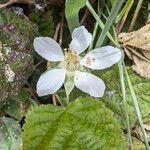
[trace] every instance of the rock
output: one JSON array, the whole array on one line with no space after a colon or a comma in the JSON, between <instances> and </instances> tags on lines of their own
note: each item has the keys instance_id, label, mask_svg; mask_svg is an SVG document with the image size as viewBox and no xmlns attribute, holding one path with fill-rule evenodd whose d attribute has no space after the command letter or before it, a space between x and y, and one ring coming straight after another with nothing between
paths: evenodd
<instances>
[{"instance_id":1,"label":"rock","mask_svg":"<svg viewBox=\"0 0 150 150\"><path fill-rule=\"evenodd\" d=\"M1 96L0 103L8 97L14 95L16 95L20 89L24 86L29 76L32 74L33 70L33 45L34 31L32 26L30 22L19 18L19 17L15 15L11 12L7 10L0 10L0 94Z\"/></svg>"}]
</instances>

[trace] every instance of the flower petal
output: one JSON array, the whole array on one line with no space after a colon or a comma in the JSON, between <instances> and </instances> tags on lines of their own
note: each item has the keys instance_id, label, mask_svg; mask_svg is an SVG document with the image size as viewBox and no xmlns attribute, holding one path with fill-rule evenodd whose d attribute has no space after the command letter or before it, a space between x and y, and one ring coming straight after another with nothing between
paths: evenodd
<instances>
[{"instance_id":1,"label":"flower petal","mask_svg":"<svg viewBox=\"0 0 150 150\"><path fill-rule=\"evenodd\" d=\"M82 53L83 51L87 49L90 44L92 40L92 34L88 32L88 31L84 26L80 26L80 27L74 29L73 33L72 34L72 40L69 46L70 49L78 54Z\"/></svg>"},{"instance_id":2,"label":"flower petal","mask_svg":"<svg viewBox=\"0 0 150 150\"><path fill-rule=\"evenodd\" d=\"M39 80L37 84L37 94L40 96L44 96L46 95L55 93L56 91L60 89L63 84L65 80L66 70L62 69L54 69L49 71L48 71L42 75L39 79Z\"/></svg>"},{"instance_id":3,"label":"flower petal","mask_svg":"<svg viewBox=\"0 0 150 150\"><path fill-rule=\"evenodd\" d=\"M103 81L104 80L102 80L96 76L89 73L76 71L74 79L75 85L78 88L84 92L89 94L90 95L94 97L102 97L104 94L105 89L105 85Z\"/></svg>"},{"instance_id":4,"label":"flower petal","mask_svg":"<svg viewBox=\"0 0 150 150\"><path fill-rule=\"evenodd\" d=\"M47 37L36 37L34 40L34 47L36 52L44 58L49 61L62 61L64 60L64 56L61 48L57 42L51 38Z\"/></svg>"},{"instance_id":5,"label":"flower petal","mask_svg":"<svg viewBox=\"0 0 150 150\"><path fill-rule=\"evenodd\" d=\"M121 59L122 55L121 50L117 48L110 46L104 46L106 47L97 48L93 50L86 55L85 56L80 62L80 64L87 67L92 69L99 70L107 68L118 62Z\"/></svg>"}]
</instances>

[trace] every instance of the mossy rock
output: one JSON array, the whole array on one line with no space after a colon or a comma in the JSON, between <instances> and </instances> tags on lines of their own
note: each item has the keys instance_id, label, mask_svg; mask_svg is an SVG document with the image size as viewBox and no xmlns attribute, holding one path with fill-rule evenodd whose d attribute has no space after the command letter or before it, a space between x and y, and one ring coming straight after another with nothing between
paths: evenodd
<instances>
[{"instance_id":1,"label":"mossy rock","mask_svg":"<svg viewBox=\"0 0 150 150\"><path fill-rule=\"evenodd\" d=\"M33 68L33 42L35 30L30 22L23 19L18 16L7 10L0 10L0 93L1 97L0 102L9 97L9 96L16 95L18 92L24 85L29 76L32 74Z\"/></svg>"}]
</instances>

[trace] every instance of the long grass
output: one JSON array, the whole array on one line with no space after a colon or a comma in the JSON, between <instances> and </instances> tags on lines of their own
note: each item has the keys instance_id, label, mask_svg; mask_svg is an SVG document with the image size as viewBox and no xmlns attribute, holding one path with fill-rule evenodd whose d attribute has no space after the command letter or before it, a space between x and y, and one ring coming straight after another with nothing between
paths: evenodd
<instances>
[{"instance_id":1,"label":"long grass","mask_svg":"<svg viewBox=\"0 0 150 150\"><path fill-rule=\"evenodd\" d=\"M137 99L137 97L132 85L130 77L127 72L125 64L119 63L118 66L120 79L120 83L122 92L122 97L123 101L124 111L126 119L126 124L128 132L129 144L131 150L133 149L133 145L132 142L130 124L129 119L129 115L127 107L126 88L124 80L125 78L127 79L127 83L130 90L130 95L132 99L133 104L135 109L135 113L136 113L139 124L143 133L145 145L146 149L148 150L150 149L145 129L144 130L143 122ZM103 23L103 22L93 8L89 2L88 0L86 3L86 5L89 10L93 16L95 18L96 22L102 30L101 35L98 41L99 45L99 46L103 44L103 42L106 37L107 36L113 44L117 47L121 47L117 41L116 43L115 37L113 37L111 33L109 31L110 27L113 27L113 22L114 24L115 20L112 14L116 15L119 14L117 18L118 20L119 16L121 20L120 14L118 13L119 9L120 8L116 9L117 3L118 2L118 7L122 7L121 6L123 2L124 1L116 0L113 8L112 11L107 19L106 23ZM133 3L133 1L132 0L130 4L128 1L128 6L130 6L131 7L127 9L127 6L124 10L122 17L126 19L126 18Z\"/></svg>"}]
</instances>

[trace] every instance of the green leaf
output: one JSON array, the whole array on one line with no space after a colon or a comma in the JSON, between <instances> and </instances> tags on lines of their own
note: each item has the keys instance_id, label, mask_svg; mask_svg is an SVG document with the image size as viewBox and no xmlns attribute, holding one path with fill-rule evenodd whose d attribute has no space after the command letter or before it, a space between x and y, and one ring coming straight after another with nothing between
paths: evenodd
<instances>
[{"instance_id":1,"label":"green leaf","mask_svg":"<svg viewBox=\"0 0 150 150\"><path fill-rule=\"evenodd\" d=\"M7 118L3 117L1 118L0 119L0 150L21 150L22 145L21 134L21 130L20 126L18 122L10 118Z\"/></svg>"},{"instance_id":2,"label":"green leaf","mask_svg":"<svg viewBox=\"0 0 150 150\"><path fill-rule=\"evenodd\" d=\"M116 66L113 67L97 73L97 76L101 77L104 81L107 87L105 96L102 99L103 101L109 109L111 109L115 114L119 116L119 118L124 119L123 109L122 96L120 87L119 72L118 67ZM127 67L128 72L134 89L138 99L138 103L139 103L142 114L143 117L147 117L150 113L150 89L150 80L148 79L143 78L138 75L129 67ZM130 123L133 124L137 121L137 119L134 107L132 101L129 89L127 87L127 81L125 81L126 85L126 94L127 100L126 98L127 104L127 110L129 114L130 119Z\"/></svg>"},{"instance_id":3,"label":"green leaf","mask_svg":"<svg viewBox=\"0 0 150 150\"><path fill-rule=\"evenodd\" d=\"M28 92L24 87L18 94L19 95L13 96L9 98L4 102L3 107L2 109L4 113L18 120L20 120L25 116L31 112L36 106L37 108L37 105L34 100L33 101L30 97L30 94Z\"/></svg>"},{"instance_id":4,"label":"green leaf","mask_svg":"<svg viewBox=\"0 0 150 150\"><path fill-rule=\"evenodd\" d=\"M66 149L64 150L70 149L70 150L74 149L79 150L77 149L97 150L95 149L102 150L108 150L106 149L117 150L126 149L126 146L124 138L119 125L112 112L106 108L102 102L95 100L91 98L78 98L76 101L72 102L65 108L57 106L52 105L48 105L40 106L39 108L35 109L33 113L28 116L26 120L26 124L24 125L23 142L23 149L26 150L36 149L37 150L46 150L55 149L59 150Z\"/></svg>"},{"instance_id":5,"label":"green leaf","mask_svg":"<svg viewBox=\"0 0 150 150\"><path fill-rule=\"evenodd\" d=\"M73 29L79 26L79 16L78 14L80 9L85 6L86 0L66 0L65 9L65 14L69 28L71 34L73 30Z\"/></svg>"}]
</instances>

